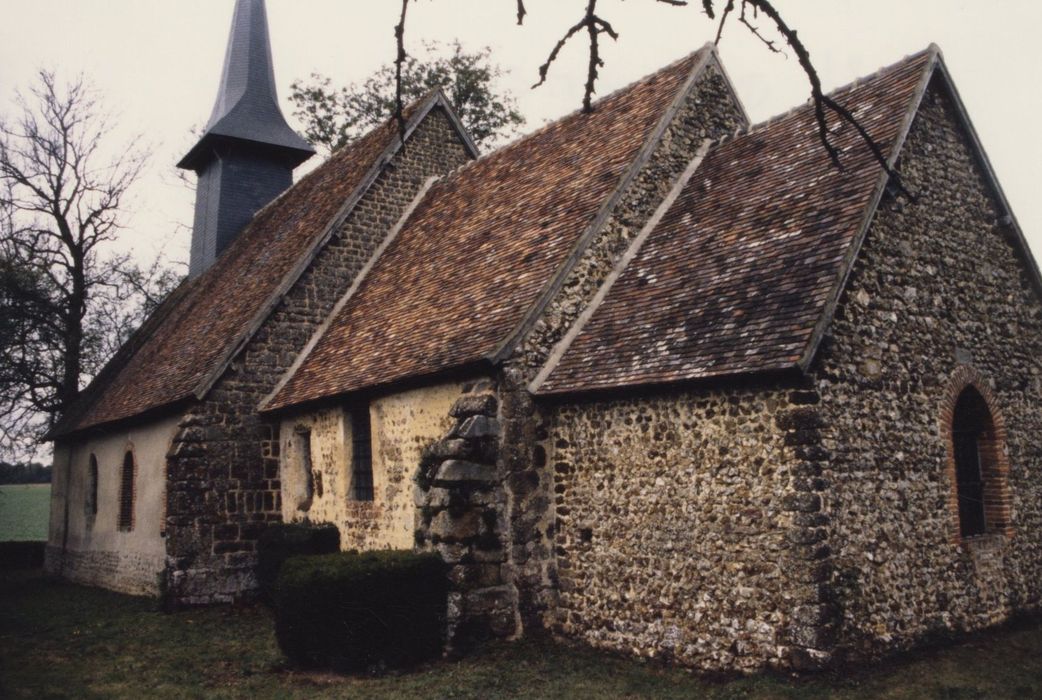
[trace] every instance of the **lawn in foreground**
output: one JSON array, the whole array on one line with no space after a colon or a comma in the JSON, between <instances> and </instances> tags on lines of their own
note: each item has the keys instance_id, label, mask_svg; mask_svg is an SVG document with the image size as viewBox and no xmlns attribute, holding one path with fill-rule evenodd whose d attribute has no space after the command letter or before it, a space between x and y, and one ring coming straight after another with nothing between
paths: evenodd
<instances>
[{"instance_id":1,"label":"lawn in foreground","mask_svg":"<svg viewBox=\"0 0 1042 700\"><path fill-rule=\"evenodd\" d=\"M50 484L18 484L14 485L0 485L0 542L9 541L42 541L47 539L51 488Z\"/></svg>"},{"instance_id":2,"label":"lawn in foreground","mask_svg":"<svg viewBox=\"0 0 1042 700\"><path fill-rule=\"evenodd\" d=\"M493 646L460 662L437 661L413 672L373 678L355 678L294 672L286 667L275 644L270 613L260 607L199 609L168 616L155 611L154 602L48 580L36 573L0 574L0 697L151 698L175 697L350 698L627 698L1011 698L1042 697L1042 625L1034 624L974 637L965 643L853 674L833 674L798 680L770 675L710 682L678 669L663 669L539 639Z\"/></svg>"}]
</instances>

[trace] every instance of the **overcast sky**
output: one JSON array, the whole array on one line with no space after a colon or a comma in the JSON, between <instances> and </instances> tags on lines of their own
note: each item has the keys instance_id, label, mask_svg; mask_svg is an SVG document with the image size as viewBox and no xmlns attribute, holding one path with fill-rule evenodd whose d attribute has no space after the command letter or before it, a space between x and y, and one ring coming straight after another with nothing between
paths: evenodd
<instances>
[{"instance_id":1,"label":"overcast sky","mask_svg":"<svg viewBox=\"0 0 1042 700\"><path fill-rule=\"evenodd\" d=\"M176 226L191 221L192 195L173 177L173 166L192 143L188 130L204 123L213 107L234 1L223 0L0 0L0 114L11 114L15 89L29 85L36 71L45 67L67 77L82 71L99 88L105 104L120 120L110 146L119 149L133 133L141 133L153 151L150 168L137 188L123 244L146 259L161 250L172 259L187 260L188 232ZM843 84L938 42L974 123L1037 258L1042 254L1042 141L1036 131L1042 111L1042 58L1034 47L1042 20L1042 3L1032 0L776 0L776 5L806 43L827 89ZM502 85L514 92L530 129L579 107L585 75L585 43L578 37L552 69L548 83L537 90L529 90L539 64L565 29L581 17L586 0L526 0L530 13L524 27L516 27L513 0L419 0L411 7L407 44L418 48L423 40L460 41L469 48L491 45L494 59L510 73ZM393 33L400 3L395 0L268 0L276 74L285 113L296 127L285 100L290 82L317 70L340 83L359 81L394 56ZM617 43L606 42L599 92L604 94L694 50L713 37L716 26L699 12L697 0L689 8L674 8L649 0L601 0L600 12L622 35ZM753 120L760 121L806 100L809 88L794 58L771 55L737 24L731 24L720 47L723 62Z\"/></svg>"}]
</instances>

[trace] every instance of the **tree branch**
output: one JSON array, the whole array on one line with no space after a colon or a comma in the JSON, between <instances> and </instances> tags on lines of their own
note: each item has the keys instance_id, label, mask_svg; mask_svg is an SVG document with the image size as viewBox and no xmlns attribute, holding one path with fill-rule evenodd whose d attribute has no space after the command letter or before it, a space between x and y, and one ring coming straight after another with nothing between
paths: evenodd
<instances>
[{"instance_id":1,"label":"tree branch","mask_svg":"<svg viewBox=\"0 0 1042 700\"><path fill-rule=\"evenodd\" d=\"M404 108L403 104L402 69L407 57L404 45L404 37L406 18L409 0L402 0L400 20L394 31L397 45L397 50L395 62L395 108L394 117L397 121L399 132L399 137L403 144L405 140L406 124L403 112Z\"/></svg>"},{"instance_id":2,"label":"tree branch","mask_svg":"<svg viewBox=\"0 0 1042 700\"><path fill-rule=\"evenodd\" d=\"M562 48L575 34L585 28L589 38L589 55L587 79L584 90L583 105L583 111L587 113L592 112L592 97L595 92L596 81L599 76L598 69L604 65L599 53L599 35L603 33L608 35L614 40L618 40L618 34L608 22L596 14L597 0L589 0L584 17L569 29L553 48L546 62L539 67L540 80L531 87L535 88L545 83L550 66L557 59Z\"/></svg>"}]
</instances>

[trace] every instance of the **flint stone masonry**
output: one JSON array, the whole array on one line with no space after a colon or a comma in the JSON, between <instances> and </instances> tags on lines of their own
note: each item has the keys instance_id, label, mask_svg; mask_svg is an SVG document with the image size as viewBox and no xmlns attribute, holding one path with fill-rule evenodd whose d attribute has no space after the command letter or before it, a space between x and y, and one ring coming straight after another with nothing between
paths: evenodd
<instances>
[{"instance_id":1,"label":"flint stone masonry","mask_svg":"<svg viewBox=\"0 0 1042 700\"><path fill-rule=\"evenodd\" d=\"M722 74L714 62L710 62L699 77L668 126L650 158L631 183L600 233L583 252L577 264L569 273L560 289L515 351L516 365L529 380L538 372L556 343L561 339L596 293L626 249L679 178L705 139L717 139L746 124L742 111Z\"/></svg>"},{"instance_id":2,"label":"flint stone masonry","mask_svg":"<svg viewBox=\"0 0 1042 700\"><path fill-rule=\"evenodd\" d=\"M553 566L552 474L548 467L545 420L523 386L539 371L554 347L597 292L623 253L674 185L706 138L718 138L746 123L742 111L714 59L708 63L681 102L649 158L626 189L601 231L591 240L553 298L516 349L502 373L508 414L503 422L502 451L511 521L511 563L520 597L520 613L527 626L544 627L557 597Z\"/></svg>"},{"instance_id":3,"label":"flint stone masonry","mask_svg":"<svg viewBox=\"0 0 1042 700\"><path fill-rule=\"evenodd\" d=\"M828 510L832 513L833 587L842 615L838 645L851 656L870 656L906 648L924 638L981 628L1041 606L1042 583L1042 307L1028 280L1025 264L1011 243L1012 232L1000 223L1002 216L950 101L935 85L926 95L903 152L901 170L918 203L887 197L876 216L814 370L826 425L824 444L833 456L823 477L830 482ZM973 378L1005 426L1012 522L1010 536L995 531L966 541L959 537L951 458L951 422L943 416L948 391L957 392L956 375Z\"/></svg>"},{"instance_id":4,"label":"flint stone masonry","mask_svg":"<svg viewBox=\"0 0 1042 700\"><path fill-rule=\"evenodd\" d=\"M429 176L446 172L469 157L445 115L434 111L229 367L207 398L171 423L167 458L146 461L169 468L166 501L166 539L154 553L165 561L164 588L174 604L231 601L253 590L256 540L267 523L282 520L336 523L344 549L408 548L437 551L448 565L447 652L462 652L489 638L512 639L538 628L606 650L684 664L708 671L813 670L839 659L870 659L942 635L984 627L1042 606L1042 308L1006 215L996 201L951 100L937 83L927 92L899 162L916 204L886 191L813 363L755 375L535 399L527 388L704 142L735 130L745 119L713 57L600 228L579 250L532 325L501 360L424 384L418 376L264 418L256 410ZM56 472L56 502L74 505L67 520L53 508L48 560L87 580L145 580L148 553L115 556L116 547L92 541L90 557L81 550L93 527L82 501L87 465L84 445L77 444L69 479ZM981 444L985 535L961 537L952 432L956 402L964 387L975 387L991 416ZM354 500L352 415L367 406L372 430L373 501ZM914 58L924 68L938 56L933 49Z\"/></svg>"},{"instance_id":5,"label":"flint stone masonry","mask_svg":"<svg viewBox=\"0 0 1042 700\"><path fill-rule=\"evenodd\" d=\"M258 416L257 405L269 393L360 270L429 177L443 174L469 160L469 155L443 109L434 109L383 171L305 273L297 281L206 397L185 414L169 460L167 566L169 573L168 591L173 600L191 604L228 601L256 588L252 578L256 541L266 523L281 521L282 509L279 470L280 441L278 424ZM222 582L224 577L238 582L238 591Z\"/></svg>"},{"instance_id":6,"label":"flint stone masonry","mask_svg":"<svg viewBox=\"0 0 1042 700\"><path fill-rule=\"evenodd\" d=\"M556 571L560 593L552 618L553 632L604 649L668 660L709 670L754 670L766 667L813 666L829 660L825 645L830 620L820 585L828 571L827 519L807 477L821 470L814 439L793 428L808 393L797 386L765 386L743 389L710 389L630 399L562 404L554 408L550 421L548 458L553 470Z\"/></svg>"}]
</instances>

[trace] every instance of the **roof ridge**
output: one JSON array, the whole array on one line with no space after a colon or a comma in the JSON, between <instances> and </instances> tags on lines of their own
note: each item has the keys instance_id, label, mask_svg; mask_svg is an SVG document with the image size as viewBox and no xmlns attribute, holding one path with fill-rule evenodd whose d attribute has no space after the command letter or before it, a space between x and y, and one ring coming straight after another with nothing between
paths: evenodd
<instances>
[{"instance_id":1,"label":"roof ridge","mask_svg":"<svg viewBox=\"0 0 1042 700\"><path fill-rule=\"evenodd\" d=\"M440 178L435 175L427 178L399 218L384 237L376 249L352 281L351 285L339 298L320 324L313 330L307 342L270 392L258 404L258 411L267 411L285 386L290 383L300 368L308 359L316 346L336 320L344 306L354 297L368 276L370 272L393 242L418 207L425 199L430 189Z\"/></svg>"},{"instance_id":2,"label":"roof ridge","mask_svg":"<svg viewBox=\"0 0 1042 700\"><path fill-rule=\"evenodd\" d=\"M852 80L831 89L824 94L830 97L844 91L853 90L862 85L879 78L884 74L902 67L924 55L940 53L940 49L935 43L931 43L928 47L912 54L908 54L898 61L880 67L868 74L856 77ZM784 111L771 116L766 119L750 125L742 134L753 133L776 122L791 116L795 113L813 104L812 99L808 99ZM739 136L736 132L735 137Z\"/></svg>"},{"instance_id":3,"label":"roof ridge","mask_svg":"<svg viewBox=\"0 0 1042 700\"><path fill-rule=\"evenodd\" d=\"M861 223L842 260L837 278L830 292L824 307L799 361L799 365L804 371L808 370L816 355L822 339L833 320L836 308L860 253L862 244L867 235L890 179L890 170L880 167L880 173L870 200L864 211ZM887 166L891 168L904 147L924 96L939 66L944 69L939 47L933 42L926 49L906 57L901 61L877 72L892 69L925 55L930 58L920 70L915 89L910 98L894 141L887 154Z\"/></svg>"},{"instance_id":4,"label":"roof ridge","mask_svg":"<svg viewBox=\"0 0 1042 700\"><path fill-rule=\"evenodd\" d=\"M282 199L296 187L304 183L317 174L325 166L334 160L337 156L346 152L349 147L371 136L375 136L378 131L386 128L393 123L395 117L391 116L378 125L373 127L369 131L350 142L333 150L327 159L305 174L297 181L281 192L278 196L256 212L254 216L247 225ZM437 88L432 88L403 108L403 113L429 100L441 90Z\"/></svg>"},{"instance_id":5,"label":"roof ridge","mask_svg":"<svg viewBox=\"0 0 1042 700\"><path fill-rule=\"evenodd\" d=\"M739 138L748 130L738 129L717 140L717 144L739 140L708 156L675 206L666 216L556 366L540 386L533 387L540 397L700 380L719 375L803 370L803 350L818 324L851 240L858 234L885 174L872 160L859 158L843 175L823 160L815 129L806 127L811 112L805 107L800 117L779 122L754 138ZM905 119L934 63L928 52L881 77L859 78L857 92L847 93L851 109L864 106L883 144L890 144L903 130ZM857 135L848 130L840 144L852 143ZM814 246L815 258L807 260L807 245Z\"/></svg>"},{"instance_id":6,"label":"roof ridge","mask_svg":"<svg viewBox=\"0 0 1042 700\"><path fill-rule=\"evenodd\" d=\"M570 253L553 274L540 295L522 318L521 323L504 339L487 359L498 362L529 332L553 297L559 293L561 287L593 239L603 228L626 192L652 157L676 117L691 94L709 62L715 55L712 46L708 44L642 80L646 81L653 75L663 74L671 68L675 69L687 62L692 62L671 98L642 140L641 146L623 171L608 198L602 202L595 216L576 241Z\"/></svg>"},{"instance_id":7,"label":"roof ridge","mask_svg":"<svg viewBox=\"0 0 1042 700\"><path fill-rule=\"evenodd\" d=\"M616 89L605 95L599 97L591 104L594 107L627 91L634 89L660 73L664 73L699 55L705 51L714 52L712 42L708 42L696 50L688 53L683 56ZM512 149L572 117L583 114L582 108L580 107L548 121L527 134L523 134L511 141L462 165L460 170Z\"/></svg>"}]
</instances>

